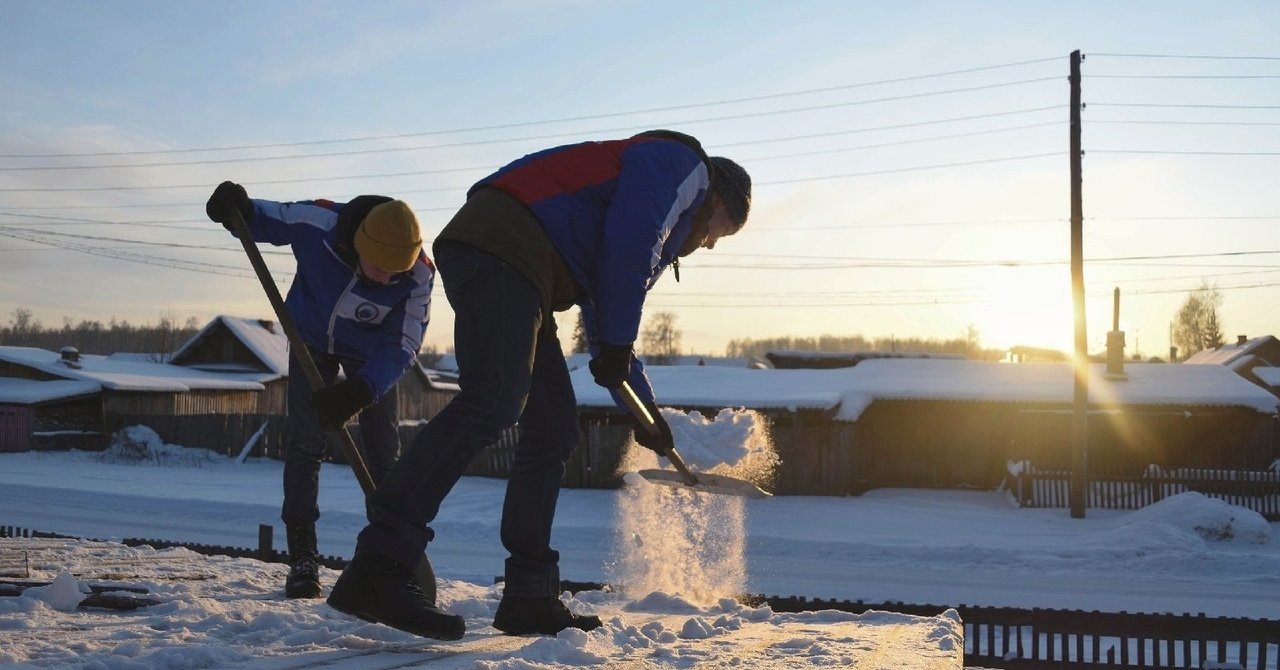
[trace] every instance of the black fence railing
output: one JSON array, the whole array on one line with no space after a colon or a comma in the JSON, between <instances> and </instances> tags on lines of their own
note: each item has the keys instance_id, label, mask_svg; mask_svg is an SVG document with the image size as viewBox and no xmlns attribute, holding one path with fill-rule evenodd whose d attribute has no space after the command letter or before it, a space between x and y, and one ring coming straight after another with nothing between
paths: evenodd
<instances>
[{"instance_id":1,"label":"black fence railing","mask_svg":"<svg viewBox=\"0 0 1280 670\"><path fill-rule=\"evenodd\" d=\"M1138 509L1185 491L1196 491L1257 512L1269 521L1280 521L1280 473L1269 471L1216 470L1191 468L1168 470L1149 468L1147 472L1137 475L1089 473L1087 490L1087 507L1107 509ZM1028 465L1015 478L1015 494L1022 507L1069 507L1071 475L1070 471L1054 470L1040 470Z\"/></svg>"},{"instance_id":2,"label":"black fence railing","mask_svg":"<svg viewBox=\"0 0 1280 670\"><path fill-rule=\"evenodd\" d=\"M874 610L933 617L954 608L964 622L965 664L1004 670L1115 670L1141 668L1241 668L1247 670L1280 670L1280 620L1218 617L1201 614L1158 614L924 604L817 599L798 596L745 595L740 599L753 605L768 604L777 612L836 610L859 614ZM273 549L272 526L259 526L259 546L254 549L148 539L125 539L127 546L183 547L205 555L223 555L278 562L287 561L286 553ZM0 537L74 538L70 536L0 525ZM602 589L602 583L562 581L562 588L573 591ZM338 556L321 557L325 566L340 570L347 562Z\"/></svg>"},{"instance_id":3,"label":"black fence railing","mask_svg":"<svg viewBox=\"0 0 1280 670\"><path fill-rule=\"evenodd\" d=\"M1199 614L1182 615L968 606L954 606L965 625L965 664L1005 670L1045 670L1063 668L1075 670L1113 670L1121 668L1177 668L1236 667L1251 670L1276 670L1280 651L1280 620L1216 617ZM870 603L772 596L764 599L777 611L801 611L829 609L860 613L872 610L884 610L932 617L948 608L944 606L895 603Z\"/></svg>"}]
</instances>

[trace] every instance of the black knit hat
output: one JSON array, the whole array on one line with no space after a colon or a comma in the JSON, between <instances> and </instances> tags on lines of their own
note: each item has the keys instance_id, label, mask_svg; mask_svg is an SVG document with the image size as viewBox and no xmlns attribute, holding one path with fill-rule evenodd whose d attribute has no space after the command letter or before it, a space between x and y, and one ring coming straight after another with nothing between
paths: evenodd
<instances>
[{"instance_id":1,"label":"black knit hat","mask_svg":"<svg viewBox=\"0 0 1280 670\"><path fill-rule=\"evenodd\" d=\"M740 230L748 216L751 199L751 178L744 168L730 159L722 156L713 156L709 159L714 169L712 177L712 190L719 196L735 226Z\"/></svg>"}]
</instances>

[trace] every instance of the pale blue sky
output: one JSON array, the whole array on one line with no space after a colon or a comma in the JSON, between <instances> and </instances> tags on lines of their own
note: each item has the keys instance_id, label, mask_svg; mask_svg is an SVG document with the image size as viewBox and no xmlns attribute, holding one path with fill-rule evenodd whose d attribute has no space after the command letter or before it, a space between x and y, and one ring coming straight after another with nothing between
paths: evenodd
<instances>
[{"instance_id":1,"label":"pale blue sky","mask_svg":"<svg viewBox=\"0 0 1280 670\"><path fill-rule=\"evenodd\" d=\"M1110 287L1121 286L1130 351L1164 355L1169 321L1185 294L1204 278L1223 287L1227 334L1280 334L1280 254L1180 257L1280 250L1279 157L1117 153L1112 151L1280 152L1280 5L1273 2L340 2L13 2L0 28L0 232L0 321L26 306L47 324L86 318L155 321L162 312L204 320L218 313L265 317L270 310L234 241L202 218L206 194L223 178L244 182L254 196L281 200L383 193L409 200L431 236L460 204L464 188L487 170L542 147L666 126L698 135L710 151L735 157L758 182L753 218L742 235L688 261L679 284L665 277L648 304L677 313L686 348L717 354L730 338L830 333L950 338L974 324L988 346L1069 346L1071 334L1067 265L1025 265L1067 259L1067 55L1076 48L1084 53L1086 254L1091 347L1100 347L1110 326ZM446 348L451 340L451 315L439 290L427 341ZM1120 57L1105 54L1268 56L1249 60ZM287 255L271 255L272 265L284 286L292 265ZM1222 105L1231 107L1123 107L1116 103Z\"/></svg>"}]
</instances>

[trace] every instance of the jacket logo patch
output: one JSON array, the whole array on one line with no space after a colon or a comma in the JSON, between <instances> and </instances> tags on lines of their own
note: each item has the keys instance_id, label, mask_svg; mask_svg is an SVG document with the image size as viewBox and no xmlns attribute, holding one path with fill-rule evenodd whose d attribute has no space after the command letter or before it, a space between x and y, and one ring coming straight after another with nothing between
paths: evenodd
<instances>
[{"instance_id":1,"label":"jacket logo patch","mask_svg":"<svg viewBox=\"0 0 1280 670\"><path fill-rule=\"evenodd\" d=\"M363 323L368 323L373 321L378 318L379 312L378 307L369 302L361 302L354 311L355 319Z\"/></svg>"}]
</instances>

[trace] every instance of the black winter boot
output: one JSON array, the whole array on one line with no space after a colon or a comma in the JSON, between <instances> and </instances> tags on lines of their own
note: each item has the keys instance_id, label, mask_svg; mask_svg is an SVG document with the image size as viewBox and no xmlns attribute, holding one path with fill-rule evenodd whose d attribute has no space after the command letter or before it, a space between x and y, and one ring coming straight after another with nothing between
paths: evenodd
<instances>
[{"instance_id":1,"label":"black winter boot","mask_svg":"<svg viewBox=\"0 0 1280 670\"><path fill-rule=\"evenodd\" d=\"M322 590L319 579L319 557L316 545L315 528L313 524L287 525L287 536L290 570L286 580L285 589L287 598L322 598Z\"/></svg>"},{"instance_id":2,"label":"black winter boot","mask_svg":"<svg viewBox=\"0 0 1280 670\"><path fill-rule=\"evenodd\" d=\"M385 625L420 636L444 640L458 640L465 634L465 622L461 616L452 615L436 607L419 586L413 569L405 568L393 559L369 550L358 550L337 580L327 601L331 607L364 620Z\"/></svg>"},{"instance_id":3,"label":"black winter boot","mask_svg":"<svg viewBox=\"0 0 1280 670\"><path fill-rule=\"evenodd\" d=\"M493 626L507 635L519 635L531 633L554 635L565 629L570 627L585 631L590 631L601 626L601 621L596 615L574 615L557 596L533 597L513 597L504 595L495 614Z\"/></svg>"}]
</instances>

